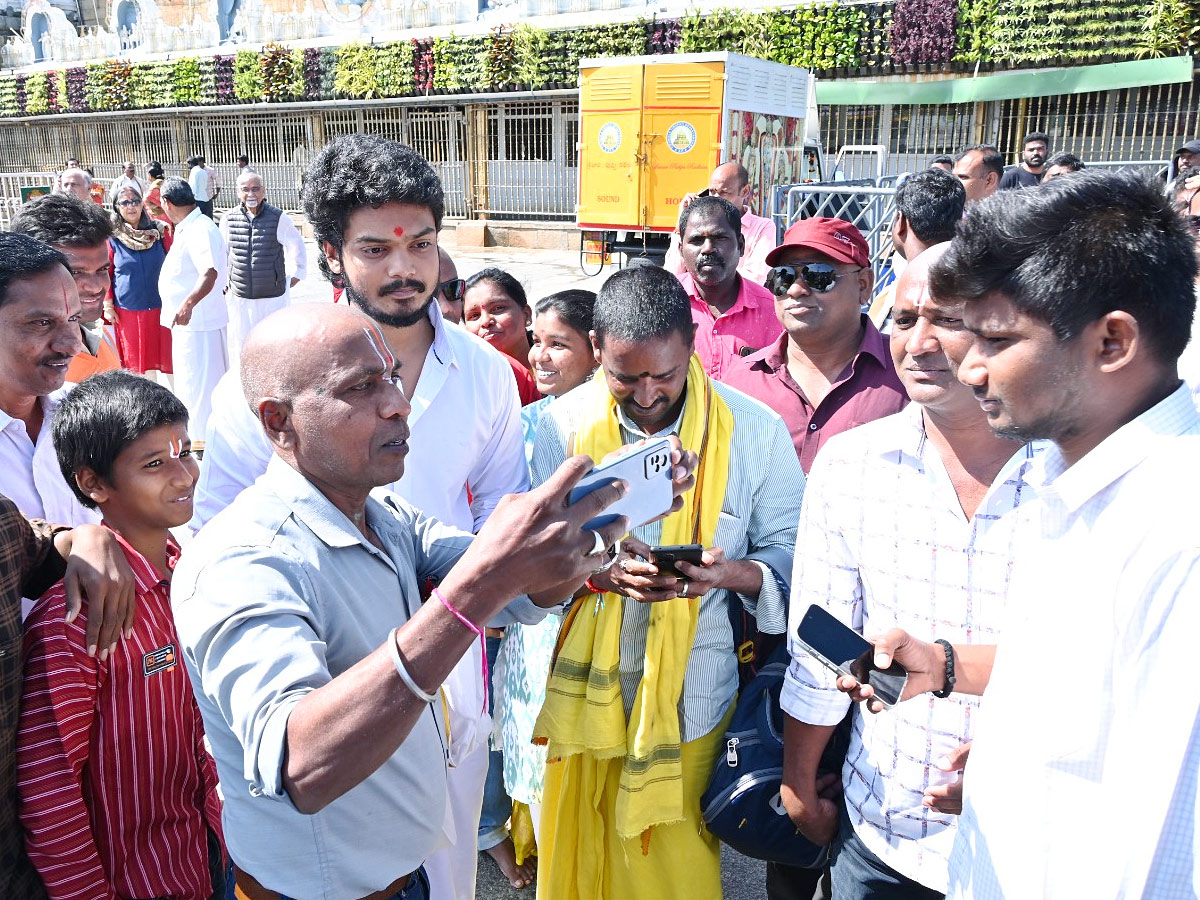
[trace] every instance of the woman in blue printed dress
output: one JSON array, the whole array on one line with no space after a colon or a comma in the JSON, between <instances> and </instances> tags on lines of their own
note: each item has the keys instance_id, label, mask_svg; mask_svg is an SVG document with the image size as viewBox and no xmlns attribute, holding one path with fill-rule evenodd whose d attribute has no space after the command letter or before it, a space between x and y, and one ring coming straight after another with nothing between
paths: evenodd
<instances>
[{"instance_id":1,"label":"woman in blue printed dress","mask_svg":"<svg viewBox=\"0 0 1200 900\"><path fill-rule=\"evenodd\" d=\"M512 625L506 628L494 675L496 728L502 745L505 788L515 803L527 806L536 830L545 768L545 748L531 744L533 727L544 700L546 683L562 617L552 614L536 626ZM583 290L567 290L547 296L536 304L529 362L543 398L521 409L527 458L531 458L539 417L549 402L589 380L596 366L590 340L595 293ZM519 813L514 813L514 827L518 827Z\"/></svg>"}]
</instances>

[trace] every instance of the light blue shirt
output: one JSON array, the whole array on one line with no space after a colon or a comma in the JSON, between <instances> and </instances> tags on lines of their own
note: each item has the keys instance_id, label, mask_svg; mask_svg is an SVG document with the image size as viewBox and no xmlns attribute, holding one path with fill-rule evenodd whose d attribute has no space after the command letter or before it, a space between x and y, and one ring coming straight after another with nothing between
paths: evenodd
<instances>
[{"instance_id":1,"label":"light blue shirt","mask_svg":"<svg viewBox=\"0 0 1200 900\"><path fill-rule=\"evenodd\" d=\"M211 522L188 547L173 575L172 600L181 646L216 760L225 804L223 824L227 846L234 862L266 887L298 900L346 900L371 894L418 867L437 846L444 822L446 787L444 738L434 706L419 718L408 738L376 772L313 816L300 814L282 785L288 719L296 704L309 692L324 686L382 645L393 628L406 622L421 604L420 587L427 578L443 579L469 545L472 536L428 518L391 493L381 492L367 501L367 521L385 549L377 549L304 477L275 456L263 476ZM509 605L504 621L538 621L544 613L523 596Z\"/></svg>"},{"instance_id":2,"label":"light blue shirt","mask_svg":"<svg viewBox=\"0 0 1200 900\"><path fill-rule=\"evenodd\" d=\"M701 600L696 634L688 662L680 705L682 741L693 741L709 733L719 724L737 690L737 665L728 610L730 602L740 602L757 620L759 631L782 634L786 626L790 576L805 477L784 421L765 405L726 385L714 381L714 389L730 408L734 422L727 484L713 543L723 549L730 560L751 560L763 571L762 587L757 597L710 590ZM547 479L566 457L568 437L578 433L592 406L592 391L576 389L555 400L541 411L532 466L535 485ZM650 605L628 600L624 603L620 645L620 672L625 709L628 715L641 680ZM662 521L634 529L633 535L652 546L661 543ZM617 415L626 445L647 436L617 409ZM678 433L679 421L660 434Z\"/></svg>"}]
</instances>

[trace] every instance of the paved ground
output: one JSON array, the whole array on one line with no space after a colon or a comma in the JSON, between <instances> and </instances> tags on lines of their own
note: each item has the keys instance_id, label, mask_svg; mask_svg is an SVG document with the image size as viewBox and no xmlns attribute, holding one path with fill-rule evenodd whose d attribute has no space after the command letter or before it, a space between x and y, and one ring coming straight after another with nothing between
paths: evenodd
<instances>
[{"instance_id":1,"label":"paved ground","mask_svg":"<svg viewBox=\"0 0 1200 900\"><path fill-rule=\"evenodd\" d=\"M722 847L722 891L724 900L762 900L765 896L765 863L736 854L727 847ZM534 900L534 888L519 891L513 890L489 856L480 853L476 896L481 900Z\"/></svg>"},{"instance_id":2,"label":"paved ground","mask_svg":"<svg viewBox=\"0 0 1200 900\"><path fill-rule=\"evenodd\" d=\"M604 280L616 270L615 264L609 264L600 276L586 277L579 267L579 252L540 250L498 247L461 249L447 244L447 249L455 260L460 276L465 278L486 267L493 266L504 269L521 281L526 290L531 302L556 291L571 288L584 288L597 291ZM295 301L327 300L331 295L331 288L316 268L316 244L309 240L306 244L309 256L309 276L292 291ZM595 271L595 266L589 266L589 271Z\"/></svg>"},{"instance_id":3,"label":"paved ground","mask_svg":"<svg viewBox=\"0 0 1200 900\"><path fill-rule=\"evenodd\" d=\"M559 290L574 288L597 290L606 278L617 270L615 265L608 265L600 275L588 277L580 269L578 252L569 252L496 247L461 249L451 245L446 247L455 260L461 277L466 277L488 266L503 268L521 281L532 301ZM724 900L761 900L765 895L765 865L723 848L722 871ZM534 900L533 888L520 891L513 890L489 856L481 853L479 857L477 897L481 900ZM316 269L316 245L310 241L308 247L311 275L292 292L296 301L325 301L331 297L331 288Z\"/></svg>"}]
</instances>

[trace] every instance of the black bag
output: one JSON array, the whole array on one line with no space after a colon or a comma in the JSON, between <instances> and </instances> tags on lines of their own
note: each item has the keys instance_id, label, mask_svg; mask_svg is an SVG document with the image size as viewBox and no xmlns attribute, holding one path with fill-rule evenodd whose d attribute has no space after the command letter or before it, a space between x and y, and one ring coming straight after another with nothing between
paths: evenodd
<instances>
[{"instance_id":1,"label":"black bag","mask_svg":"<svg viewBox=\"0 0 1200 900\"><path fill-rule=\"evenodd\" d=\"M745 856L799 867L820 868L827 863L829 847L815 845L799 832L785 811L780 794L783 762L783 714L779 703L784 676L790 660L785 643L779 645L742 691L725 736L724 752L717 762L707 788L700 801L702 816L710 832ZM848 741L848 715L830 739L821 761L820 770L840 772Z\"/></svg>"}]
</instances>

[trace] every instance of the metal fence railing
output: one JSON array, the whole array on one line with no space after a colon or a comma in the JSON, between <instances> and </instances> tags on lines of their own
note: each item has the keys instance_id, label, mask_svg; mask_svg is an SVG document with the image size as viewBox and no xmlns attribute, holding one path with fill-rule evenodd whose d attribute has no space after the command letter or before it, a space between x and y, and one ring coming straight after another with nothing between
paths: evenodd
<instances>
[{"instance_id":1,"label":"metal fence railing","mask_svg":"<svg viewBox=\"0 0 1200 900\"><path fill-rule=\"evenodd\" d=\"M845 182L797 185L781 189L776 193L775 221L784 229L799 219L819 216L844 219L855 225L863 235L868 245L877 289L881 287L888 255L892 247L891 228L895 213L895 178L890 178L882 185L875 181Z\"/></svg>"},{"instance_id":2,"label":"metal fence railing","mask_svg":"<svg viewBox=\"0 0 1200 900\"><path fill-rule=\"evenodd\" d=\"M31 194L53 189L56 179L56 174L45 172L0 173L0 229L7 230L16 212Z\"/></svg>"},{"instance_id":3,"label":"metal fence railing","mask_svg":"<svg viewBox=\"0 0 1200 900\"><path fill-rule=\"evenodd\" d=\"M133 159L141 173L151 160L162 163L168 175L183 175L187 156L202 155L217 172L223 188L215 204L219 211L235 204L236 157L245 154L264 182L269 200L289 211L299 211L301 177L315 151L335 136L356 133L381 134L414 147L436 168L445 189L447 218L468 218L478 215L511 219L563 219L573 217L577 196L578 101L566 94L537 100L507 100L491 98L434 105L405 102L290 104L278 109L147 111L135 114L95 114L0 122L0 165L22 173L42 171L42 177L52 179L68 158L79 158L103 183L120 176L125 161Z\"/></svg>"}]
</instances>

